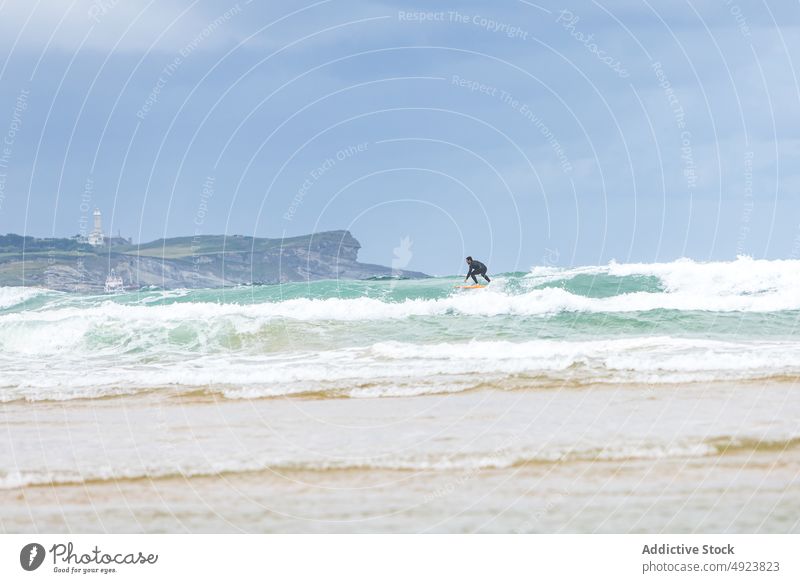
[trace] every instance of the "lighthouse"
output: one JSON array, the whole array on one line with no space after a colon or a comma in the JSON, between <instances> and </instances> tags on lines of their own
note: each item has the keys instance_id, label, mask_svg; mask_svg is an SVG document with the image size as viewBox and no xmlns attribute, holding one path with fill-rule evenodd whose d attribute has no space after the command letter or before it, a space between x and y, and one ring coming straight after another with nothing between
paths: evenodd
<instances>
[{"instance_id":1,"label":"lighthouse","mask_svg":"<svg viewBox=\"0 0 800 583\"><path fill-rule=\"evenodd\" d=\"M94 209L93 216L94 225L93 229L86 239L88 243L93 246L100 246L105 243L105 239L102 228L102 220L101 211L97 208Z\"/></svg>"}]
</instances>

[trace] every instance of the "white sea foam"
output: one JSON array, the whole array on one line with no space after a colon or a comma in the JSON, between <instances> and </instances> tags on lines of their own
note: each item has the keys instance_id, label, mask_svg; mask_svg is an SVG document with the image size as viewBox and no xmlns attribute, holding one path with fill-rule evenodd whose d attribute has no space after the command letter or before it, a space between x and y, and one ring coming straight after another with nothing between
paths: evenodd
<instances>
[{"instance_id":1,"label":"white sea foam","mask_svg":"<svg viewBox=\"0 0 800 583\"><path fill-rule=\"evenodd\" d=\"M10 313L0 316L0 346L7 350L24 352L55 349L80 339L87 330L109 326L139 334L166 332L179 326L197 324L198 330L231 325L236 332L252 332L267 323L280 319L302 321L362 321L444 316L452 314L490 317L500 315L537 317L563 312L625 313L659 310L725 312L768 312L800 310L800 260L770 261L739 258L735 262L700 263L689 260L660 264L611 264L607 266L566 269L536 267L525 280L528 290L521 293L508 293L503 286L454 294L436 299L408 299L404 301L388 301L367 297L356 298L300 299L249 304L229 304L202 302L184 302L165 305L127 305L109 301L84 307L57 305L51 309ZM530 289L547 282L570 279L587 273L620 276L647 275L659 277L665 290L660 292L640 291L599 298L580 295L557 287ZM0 288L0 305L22 301L41 290ZM46 339L54 331L49 325L58 326L60 339Z\"/></svg>"},{"instance_id":2,"label":"white sea foam","mask_svg":"<svg viewBox=\"0 0 800 583\"><path fill-rule=\"evenodd\" d=\"M685 258L666 263L618 263L614 261L605 266L585 266L573 268L561 268L549 266L535 266L526 277L530 283L538 284L570 279L579 275L609 275L618 277L637 276L653 276L659 279L667 292L706 296L722 297L779 293L791 293L800 286L800 260L756 260L747 256L740 256L733 262L700 262Z\"/></svg>"},{"instance_id":3,"label":"white sea foam","mask_svg":"<svg viewBox=\"0 0 800 583\"><path fill-rule=\"evenodd\" d=\"M7 366L0 382L0 400L62 400L120 395L153 390L174 390L180 393L210 392L232 399L273 397L311 393L359 398L424 395L493 387L497 389L542 388L608 383L621 384L665 384L800 376L800 342L733 342L665 337L642 337L589 341L541 340L523 342L493 341L423 344L383 342L367 346L314 352L308 351L283 352L260 355L211 355L149 363L95 359L54 359L19 367Z\"/></svg>"},{"instance_id":4,"label":"white sea foam","mask_svg":"<svg viewBox=\"0 0 800 583\"><path fill-rule=\"evenodd\" d=\"M123 305L110 302L87 308L68 307L41 311L11 313L0 316L0 345L7 349L25 351L25 344L40 346L39 337L25 329L45 328L45 334L55 331L47 325L58 326L58 331L76 337L69 330L108 326L144 334L164 332L182 325L195 323L206 329L216 324L234 326L237 332L252 332L262 326L278 319L305 321L360 321L402 319L415 316L441 316L451 314L478 316L540 316L563 312L627 313L664 309L685 311L738 312L768 312L800 309L800 293L795 292L799 287L791 291L786 290L748 295L717 295L681 292L650 293L638 292L603 298L592 298L574 294L559 288L539 289L516 295L483 290L439 299L415 299L398 302L387 302L371 298L341 299L297 299L278 302L242 305L189 302L155 306ZM56 340L56 347L68 341L68 337ZM2 332L14 330L13 334Z\"/></svg>"},{"instance_id":5,"label":"white sea foam","mask_svg":"<svg viewBox=\"0 0 800 583\"><path fill-rule=\"evenodd\" d=\"M523 293L506 293L503 288L460 293L437 299L412 299L392 303L369 297L350 299L301 299L253 304L232 304L187 302L164 305L126 305L110 301L83 306L67 305L59 301L49 308L0 314L0 349L8 355L54 355L81 352L116 354L120 351L147 350L169 341L172 334L188 338L200 346L224 349L226 340L237 335L255 333L274 322L284 320L307 322L328 321L347 321L360 322L454 315L536 317L565 311L606 313L647 311L655 309L758 312L800 309L800 261L757 261L741 258L735 262L701 264L686 260L665 264L611 264L605 267L564 270L553 268L536 268L528 279L534 285L550 279L568 279L578 274L601 273L624 276L648 274L660 277L667 292L637 292L602 298L593 298L571 293L561 288L532 289ZM44 291L30 288L0 288L0 305L14 305Z\"/></svg>"},{"instance_id":6,"label":"white sea foam","mask_svg":"<svg viewBox=\"0 0 800 583\"><path fill-rule=\"evenodd\" d=\"M396 396L461 391L487 384L495 388L598 383L667 383L757 379L800 375L800 343L793 340L794 314L782 314L776 341L748 340L750 330L741 330L732 340L629 335L640 328L604 331L596 322L592 331L603 335L595 340L559 339L528 340L538 329L527 330L518 341L492 340L466 343L462 326L458 342L448 342L453 314L462 324L464 316L517 316L517 322L558 312L625 313L662 309L720 312L766 312L800 309L800 261L762 261L741 257L732 263L700 263L688 260L659 264L619 264L571 269L537 267L524 280L523 291L516 284L456 293L435 299L382 300L370 297L289 300L242 304L183 301L164 305L129 304L94 299L79 303L63 293L45 307L0 314L0 401L87 398L169 388L182 392L204 390L232 398L271 397L313 392L355 397ZM575 294L560 287L536 288L545 281L565 280L592 273L625 277L647 274L659 278L665 291L631 293L599 298ZM348 322L347 344L367 343L384 333L375 322L400 320L416 342L383 342L346 347L338 343L341 325L328 344L316 324L327 321ZM14 305L44 291L28 288L0 288L0 301ZM305 334L315 334L315 350L305 346ZM292 341L271 343L282 331ZM426 318L427 328L416 329L417 318ZM294 327L288 332L270 326L285 324ZM190 297L193 292L178 290L178 295ZM575 334L582 332L576 315Z\"/></svg>"}]
</instances>

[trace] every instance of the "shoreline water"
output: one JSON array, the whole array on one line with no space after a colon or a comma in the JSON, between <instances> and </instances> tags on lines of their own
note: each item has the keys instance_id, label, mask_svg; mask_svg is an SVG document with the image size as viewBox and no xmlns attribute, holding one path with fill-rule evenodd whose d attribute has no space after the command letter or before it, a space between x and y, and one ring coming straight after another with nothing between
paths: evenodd
<instances>
[{"instance_id":1,"label":"shoreline water","mask_svg":"<svg viewBox=\"0 0 800 583\"><path fill-rule=\"evenodd\" d=\"M61 418L61 436L51 435L52 444L69 442L77 455L67 463L62 451L44 464L53 469L60 460L89 475L94 470L108 472L104 479L0 488L0 506L4 507L3 531L11 532L587 532L800 532L794 504L800 492L798 438L762 447L740 436L740 447L695 449L680 444L680 436L716 436L742 424L721 416L742 387L730 387L713 395L704 390L699 407L692 406L691 387L676 388L661 415L650 414L663 406L645 395L607 389L584 403L587 411L605 402L605 412L594 416L594 426L628 418L618 429L585 431L587 417L569 420L573 395L473 393L453 396L358 401L358 412L348 402L295 400L193 404L156 402L140 398L93 407L83 403L34 404L41 428ZM619 457L525 459L508 457L516 450L557 450L567 443L576 447L600 439L606 449L618 447ZM766 386L757 397L760 407L743 414L761 427L775 403L790 401L794 410L800 406L792 391ZM138 459L161 460L187 473L123 475ZM251 456L298 459L301 451L331 467L258 464ZM31 460L23 424L10 425L14 454ZM374 461L373 466L337 466L336 461L356 453ZM187 464L206 462L211 471L193 476ZM552 430L566 423L573 429L556 436ZM641 449L647 439L666 448ZM421 462L404 466L394 462L403 457ZM155 412L156 419L150 427L143 422ZM223 467L232 458L241 467ZM639 410L641 418L633 421L630 412ZM4 422L18 413L6 410ZM622 434L629 447L615 438Z\"/></svg>"},{"instance_id":2,"label":"shoreline water","mask_svg":"<svg viewBox=\"0 0 800 583\"><path fill-rule=\"evenodd\" d=\"M797 455L765 458L742 455L710 468L701 460L683 461L669 460L629 462L611 467L581 465L545 475L527 467L511 475L498 470L483 471L479 479L465 480L463 475L413 475L399 486L378 488L372 484L396 480L395 474L377 471L365 476L339 471L327 476L325 485L308 485L308 477L300 472L277 481L270 472L245 476L124 482L28 489L16 493L0 492L0 505L20 508L4 517L4 532L52 532L201 533L246 532L284 533L301 532L369 532L628 533L799 533L795 506L800 490L789 467L800 461ZM667 482L679 471L685 479L668 487L652 487L656 482ZM424 492L451 492L434 503L426 502Z\"/></svg>"}]
</instances>

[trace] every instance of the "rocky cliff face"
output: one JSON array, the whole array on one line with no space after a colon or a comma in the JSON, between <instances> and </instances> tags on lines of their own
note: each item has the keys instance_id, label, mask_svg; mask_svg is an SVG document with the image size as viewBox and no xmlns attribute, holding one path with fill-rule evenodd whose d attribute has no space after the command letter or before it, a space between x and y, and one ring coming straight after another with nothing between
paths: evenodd
<instances>
[{"instance_id":1,"label":"rocky cliff face","mask_svg":"<svg viewBox=\"0 0 800 583\"><path fill-rule=\"evenodd\" d=\"M393 269L383 266L359 263L357 259L360 243L347 231L331 231L284 239L270 239L236 236L207 236L174 238L154 241L149 244L92 248L69 239L45 240L12 236L0 237L0 285L21 285L45 287L64 291L97 292L103 290L106 278L112 269L123 279L126 288L135 289L150 286L168 289L179 288L200 288L331 279L364 279L380 277L399 277L412 278L427 277L424 273Z\"/></svg>"}]
</instances>

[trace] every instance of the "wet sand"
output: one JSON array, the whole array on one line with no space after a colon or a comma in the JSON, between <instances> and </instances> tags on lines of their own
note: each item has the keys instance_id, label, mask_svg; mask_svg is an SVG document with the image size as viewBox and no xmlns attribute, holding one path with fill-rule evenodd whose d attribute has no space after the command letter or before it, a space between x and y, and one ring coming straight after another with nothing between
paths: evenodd
<instances>
[{"instance_id":1,"label":"wet sand","mask_svg":"<svg viewBox=\"0 0 800 583\"><path fill-rule=\"evenodd\" d=\"M800 532L800 448L790 433L800 402L793 384L718 385L665 388L590 388L585 390L488 392L392 399L290 400L175 399L159 395L51 403L6 403L0 409L0 420L11 445L1 457L6 481L0 492L0 529L5 532L696 532Z\"/></svg>"}]
</instances>

